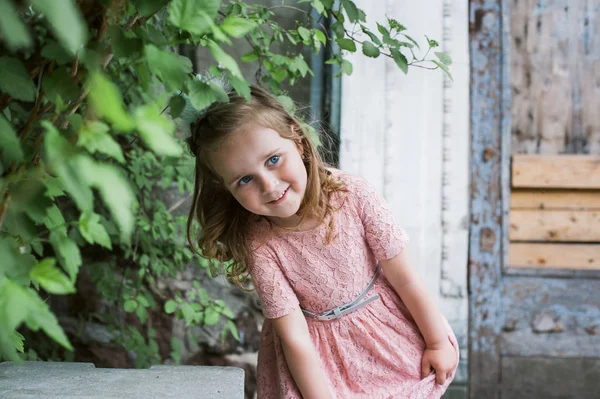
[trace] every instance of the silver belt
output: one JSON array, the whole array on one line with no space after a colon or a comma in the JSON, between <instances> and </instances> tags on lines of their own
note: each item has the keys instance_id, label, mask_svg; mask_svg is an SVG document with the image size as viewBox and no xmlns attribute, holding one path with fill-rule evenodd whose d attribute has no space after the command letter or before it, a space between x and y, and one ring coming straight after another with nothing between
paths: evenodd
<instances>
[{"instance_id":1,"label":"silver belt","mask_svg":"<svg viewBox=\"0 0 600 399\"><path fill-rule=\"evenodd\" d=\"M374 275L366 287L357 298L350 302L319 314L314 313L304 309L301 310L307 315L318 320L331 320L336 319L367 305L367 304L380 298L378 294L374 295L361 302L361 301L368 293L381 273L382 268L380 264L378 264Z\"/></svg>"}]
</instances>

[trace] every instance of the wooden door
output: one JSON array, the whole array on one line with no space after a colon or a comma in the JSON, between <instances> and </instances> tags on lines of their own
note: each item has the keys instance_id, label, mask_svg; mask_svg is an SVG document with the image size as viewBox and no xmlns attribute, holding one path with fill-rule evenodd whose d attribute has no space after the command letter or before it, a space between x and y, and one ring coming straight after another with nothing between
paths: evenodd
<instances>
[{"instance_id":1,"label":"wooden door","mask_svg":"<svg viewBox=\"0 0 600 399\"><path fill-rule=\"evenodd\" d=\"M498 1L470 0L469 34L471 62L471 155L469 280L469 397L475 399L600 398L600 2L596 0L508 0Z\"/></svg>"}]
</instances>

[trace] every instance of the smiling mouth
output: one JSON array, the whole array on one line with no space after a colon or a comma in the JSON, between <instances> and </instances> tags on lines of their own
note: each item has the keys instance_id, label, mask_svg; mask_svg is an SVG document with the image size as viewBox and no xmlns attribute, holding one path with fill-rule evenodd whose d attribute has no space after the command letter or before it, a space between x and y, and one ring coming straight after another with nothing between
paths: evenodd
<instances>
[{"instance_id":1,"label":"smiling mouth","mask_svg":"<svg viewBox=\"0 0 600 399\"><path fill-rule=\"evenodd\" d=\"M286 194L289 189L289 187L287 187L279 197L269 202L269 203L274 204L280 202L284 198Z\"/></svg>"}]
</instances>

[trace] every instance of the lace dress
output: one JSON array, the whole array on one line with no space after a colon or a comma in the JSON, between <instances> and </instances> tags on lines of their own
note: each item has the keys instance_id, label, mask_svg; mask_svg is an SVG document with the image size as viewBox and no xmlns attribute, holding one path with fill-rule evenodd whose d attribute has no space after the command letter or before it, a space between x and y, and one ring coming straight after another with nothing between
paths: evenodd
<instances>
[{"instance_id":1,"label":"lace dress","mask_svg":"<svg viewBox=\"0 0 600 399\"><path fill-rule=\"evenodd\" d=\"M253 259L249 268L262 304L265 317L259 350L257 391L259 399L286 398L302 398L288 368L280 342L272 327L272 319L284 316L301 307L318 314L347 303L359 296L374 274L378 259L389 259L400 253L409 242L406 233L396 225L389 207L370 185L360 178L334 171L335 175L344 182L349 192L337 196L335 200L340 207L335 213L334 241L327 245L323 244L327 227L321 226L311 231L289 231L272 226L264 219L254 222L249 237L253 250ZM437 385L433 373L421 381L421 360L425 346L424 341L408 310L382 274L366 298L376 293L381 297L354 312L330 321L320 321L307 316L308 328L328 381L330 390L335 398L440 398L454 376L455 370L444 385ZM458 352L457 340L444 318L450 340Z\"/></svg>"}]
</instances>

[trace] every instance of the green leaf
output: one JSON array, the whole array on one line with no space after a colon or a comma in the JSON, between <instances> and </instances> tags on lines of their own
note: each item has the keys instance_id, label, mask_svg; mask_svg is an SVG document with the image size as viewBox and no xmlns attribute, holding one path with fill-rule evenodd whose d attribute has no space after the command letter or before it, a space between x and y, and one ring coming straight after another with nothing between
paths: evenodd
<instances>
[{"instance_id":1,"label":"green leaf","mask_svg":"<svg viewBox=\"0 0 600 399\"><path fill-rule=\"evenodd\" d=\"M172 118L175 119L179 117L183 111L186 105L186 102L184 98L180 95L174 95L169 102L169 112Z\"/></svg>"},{"instance_id":2,"label":"green leaf","mask_svg":"<svg viewBox=\"0 0 600 399\"><path fill-rule=\"evenodd\" d=\"M289 64L289 67L290 71L295 72L300 72L301 76L305 77L308 72L310 72L310 70L302 55L303 54L300 54L294 58Z\"/></svg>"},{"instance_id":3,"label":"green leaf","mask_svg":"<svg viewBox=\"0 0 600 399\"><path fill-rule=\"evenodd\" d=\"M172 136L175 130L175 126L173 122L162 116L157 108L151 105L137 107L134 114L140 135L144 142L155 152L160 155L171 156L178 156L182 154L182 147Z\"/></svg>"},{"instance_id":4,"label":"green leaf","mask_svg":"<svg viewBox=\"0 0 600 399\"><path fill-rule=\"evenodd\" d=\"M122 100L121 94L117 86L113 83L103 74L99 72L93 72L91 77L88 82L88 87L90 102L95 111L98 115L107 119L117 129L124 132L132 131L135 126L134 122L126 110Z\"/></svg>"},{"instance_id":5,"label":"green leaf","mask_svg":"<svg viewBox=\"0 0 600 399\"><path fill-rule=\"evenodd\" d=\"M0 115L0 153L2 161L13 162L18 162L22 161L24 155L15 131L13 129L11 124L5 119L3 115Z\"/></svg>"},{"instance_id":6,"label":"green leaf","mask_svg":"<svg viewBox=\"0 0 600 399\"><path fill-rule=\"evenodd\" d=\"M45 15L55 35L65 48L74 53L86 44L87 40L87 28L85 22L73 0L55 0L51 1L43 0L30 0L35 10Z\"/></svg>"},{"instance_id":7,"label":"green leaf","mask_svg":"<svg viewBox=\"0 0 600 399\"><path fill-rule=\"evenodd\" d=\"M238 331L237 327L233 321L231 320L227 320L227 325L234 338L238 341L240 340L239 332Z\"/></svg>"},{"instance_id":8,"label":"green leaf","mask_svg":"<svg viewBox=\"0 0 600 399\"><path fill-rule=\"evenodd\" d=\"M48 305L43 301L39 297L32 289L23 287L10 280L5 278L0 280L0 326L5 330L15 330L24 320L32 330L36 331L41 327L47 335L62 346L69 350L73 350L66 336L58 323L54 314L50 312Z\"/></svg>"},{"instance_id":9,"label":"green leaf","mask_svg":"<svg viewBox=\"0 0 600 399\"><path fill-rule=\"evenodd\" d=\"M146 322L148 318L148 314L146 309L143 307L138 307L136 310L136 314L139 320L142 324Z\"/></svg>"},{"instance_id":10,"label":"green leaf","mask_svg":"<svg viewBox=\"0 0 600 399\"><path fill-rule=\"evenodd\" d=\"M93 208L93 197L92 192L88 186L82 182L80 172L77 167L73 162L74 149L70 144L49 121L42 121L41 124L46 130L44 138L45 149L49 164L59 177L66 191L68 192L82 212L91 211Z\"/></svg>"},{"instance_id":11,"label":"green leaf","mask_svg":"<svg viewBox=\"0 0 600 399\"><path fill-rule=\"evenodd\" d=\"M176 26L193 34L201 35L210 31L220 7L220 0L204 0L199 2L194 0L173 0L169 5L169 20Z\"/></svg>"},{"instance_id":12,"label":"green leaf","mask_svg":"<svg viewBox=\"0 0 600 399\"><path fill-rule=\"evenodd\" d=\"M168 88L172 90L181 90L188 75L192 73L192 64L190 59L186 57L170 52L160 50L153 45L145 45L145 51L149 68L151 72L159 76Z\"/></svg>"},{"instance_id":13,"label":"green leaf","mask_svg":"<svg viewBox=\"0 0 600 399\"><path fill-rule=\"evenodd\" d=\"M130 300L125 301L123 307L124 311L130 313L134 311L138 308L138 302L134 301L136 300L128 299Z\"/></svg>"},{"instance_id":14,"label":"green leaf","mask_svg":"<svg viewBox=\"0 0 600 399\"><path fill-rule=\"evenodd\" d=\"M242 78L242 74L234 58L222 50L218 44L213 41L209 41L207 46L212 55L222 68L229 70L232 74L234 76Z\"/></svg>"},{"instance_id":15,"label":"green leaf","mask_svg":"<svg viewBox=\"0 0 600 399\"><path fill-rule=\"evenodd\" d=\"M27 28L20 18L15 7L10 0L0 0L0 33L10 49L15 50L22 48L29 48L32 44L32 40Z\"/></svg>"},{"instance_id":16,"label":"green leaf","mask_svg":"<svg viewBox=\"0 0 600 399\"><path fill-rule=\"evenodd\" d=\"M204 109L217 100L216 96L209 85L205 83L198 80L194 80L188 85L190 100L193 106L199 111Z\"/></svg>"},{"instance_id":17,"label":"green leaf","mask_svg":"<svg viewBox=\"0 0 600 399\"><path fill-rule=\"evenodd\" d=\"M372 42L368 41L364 41L362 45L362 48L363 54L367 56L372 58L376 58L380 55L380 51Z\"/></svg>"},{"instance_id":18,"label":"green leaf","mask_svg":"<svg viewBox=\"0 0 600 399\"><path fill-rule=\"evenodd\" d=\"M259 26L253 21L248 19L237 17L232 16L228 16L223 22L220 27L225 33L233 37L240 38L244 36L252 31Z\"/></svg>"},{"instance_id":19,"label":"green leaf","mask_svg":"<svg viewBox=\"0 0 600 399\"><path fill-rule=\"evenodd\" d=\"M229 82L234 89L238 94L242 96L249 102L251 99L251 91L249 83L245 79L237 77L230 75L228 75Z\"/></svg>"},{"instance_id":20,"label":"green leaf","mask_svg":"<svg viewBox=\"0 0 600 399\"><path fill-rule=\"evenodd\" d=\"M342 73L343 73L349 76L353 73L353 66L351 62L347 60L344 59L342 62L341 67Z\"/></svg>"},{"instance_id":21,"label":"green leaf","mask_svg":"<svg viewBox=\"0 0 600 399\"><path fill-rule=\"evenodd\" d=\"M359 10L356 6L354 2L350 0L342 0L342 4L351 22L355 22L359 21L360 16L359 14Z\"/></svg>"},{"instance_id":22,"label":"green leaf","mask_svg":"<svg viewBox=\"0 0 600 399\"><path fill-rule=\"evenodd\" d=\"M98 244L108 249L112 249L110 237L103 224L100 223L100 216L94 212L90 214L81 214L79 221L79 230L84 239L91 244Z\"/></svg>"},{"instance_id":23,"label":"green leaf","mask_svg":"<svg viewBox=\"0 0 600 399\"><path fill-rule=\"evenodd\" d=\"M324 45L326 44L327 40L325 35L321 30L315 29L314 32L314 37L320 42Z\"/></svg>"},{"instance_id":24,"label":"green leaf","mask_svg":"<svg viewBox=\"0 0 600 399\"><path fill-rule=\"evenodd\" d=\"M392 57L400 69L406 74L408 71L408 62L406 58L399 50L395 49L390 49L390 54L391 52Z\"/></svg>"},{"instance_id":25,"label":"green leaf","mask_svg":"<svg viewBox=\"0 0 600 399\"><path fill-rule=\"evenodd\" d=\"M213 81L209 81L208 83L211 89L219 102L228 103L229 101L229 97L221 85L218 84Z\"/></svg>"},{"instance_id":26,"label":"green leaf","mask_svg":"<svg viewBox=\"0 0 600 399\"><path fill-rule=\"evenodd\" d=\"M14 331L11 336L11 340L17 351L21 353L24 353L24 343L25 337L17 331Z\"/></svg>"},{"instance_id":27,"label":"green leaf","mask_svg":"<svg viewBox=\"0 0 600 399\"><path fill-rule=\"evenodd\" d=\"M214 325L218 323L220 319L220 315L214 308L210 307L205 310L204 315L204 323L207 325Z\"/></svg>"},{"instance_id":28,"label":"green leaf","mask_svg":"<svg viewBox=\"0 0 600 399\"><path fill-rule=\"evenodd\" d=\"M436 40L430 39L426 36L427 41L430 48L440 47L439 46L439 44Z\"/></svg>"},{"instance_id":29,"label":"green leaf","mask_svg":"<svg viewBox=\"0 0 600 399\"><path fill-rule=\"evenodd\" d=\"M336 41L340 48L351 52L356 52L356 46L355 42L351 39L345 38L337 38Z\"/></svg>"},{"instance_id":30,"label":"green leaf","mask_svg":"<svg viewBox=\"0 0 600 399\"><path fill-rule=\"evenodd\" d=\"M182 311L184 318L186 327L187 326L188 326L194 321L195 317L195 312L189 303L185 302L182 305Z\"/></svg>"},{"instance_id":31,"label":"green leaf","mask_svg":"<svg viewBox=\"0 0 600 399\"><path fill-rule=\"evenodd\" d=\"M99 121L91 121L86 123L80 131L77 145L86 148L91 154L98 152L109 156L115 159L121 163L125 162L123 152L121 147L112 137L109 133L109 126Z\"/></svg>"},{"instance_id":32,"label":"green leaf","mask_svg":"<svg viewBox=\"0 0 600 399\"><path fill-rule=\"evenodd\" d=\"M175 312L177 308L177 302L176 302L172 300L168 300L165 304L164 309L167 314L171 314Z\"/></svg>"},{"instance_id":33,"label":"green leaf","mask_svg":"<svg viewBox=\"0 0 600 399\"><path fill-rule=\"evenodd\" d=\"M303 41L307 41L310 40L311 36L310 30L307 29L302 26L301 26L299 27L298 28L298 33L303 40Z\"/></svg>"},{"instance_id":34,"label":"green leaf","mask_svg":"<svg viewBox=\"0 0 600 399\"><path fill-rule=\"evenodd\" d=\"M133 206L135 199L130 186L128 182L118 168L111 165L96 162L88 156L80 156L77 163L85 180L90 185L98 189L103 199L105 204L109 209L113 219L119 227L121 232L121 240L128 243L130 239L134 223Z\"/></svg>"},{"instance_id":35,"label":"green leaf","mask_svg":"<svg viewBox=\"0 0 600 399\"><path fill-rule=\"evenodd\" d=\"M256 49L249 52L242 56L240 60L243 62L251 62L257 60L259 57L259 55Z\"/></svg>"},{"instance_id":36,"label":"green leaf","mask_svg":"<svg viewBox=\"0 0 600 399\"><path fill-rule=\"evenodd\" d=\"M296 109L295 103L291 97L283 95L280 95L276 97L279 103L283 106L286 111L292 114L294 114Z\"/></svg>"},{"instance_id":37,"label":"green leaf","mask_svg":"<svg viewBox=\"0 0 600 399\"><path fill-rule=\"evenodd\" d=\"M47 216L49 209L54 205L54 201L46 196L40 195L38 193L34 194L32 191L32 196L25 201L22 206L25 212L29 218L39 224L42 224L45 220Z\"/></svg>"},{"instance_id":38,"label":"green leaf","mask_svg":"<svg viewBox=\"0 0 600 399\"><path fill-rule=\"evenodd\" d=\"M370 38L376 46L382 46L382 43L380 39L372 32L367 28L365 26L361 26L362 31L370 37Z\"/></svg>"},{"instance_id":39,"label":"green leaf","mask_svg":"<svg viewBox=\"0 0 600 399\"><path fill-rule=\"evenodd\" d=\"M140 53L143 49L144 43L142 39L138 38L127 37L121 27L117 25L113 25L108 28L108 34L110 38L110 42L113 53L117 58L131 58L135 55Z\"/></svg>"},{"instance_id":40,"label":"green leaf","mask_svg":"<svg viewBox=\"0 0 600 399\"><path fill-rule=\"evenodd\" d=\"M82 264L82 260L80 251L76 243L63 233L55 232L51 232L50 237L50 241L54 249L55 253L57 253L60 261L63 267L67 272L72 280L76 278L79 268Z\"/></svg>"},{"instance_id":41,"label":"green leaf","mask_svg":"<svg viewBox=\"0 0 600 399\"><path fill-rule=\"evenodd\" d=\"M37 90L24 65L21 61L12 57L4 56L0 58L0 90L6 93L15 99L25 101L34 101L37 93Z\"/></svg>"},{"instance_id":42,"label":"green leaf","mask_svg":"<svg viewBox=\"0 0 600 399\"><path fill-rule=\"evenodd\" d=\"M49 208L47 212L47 216L44 222L45 226L50 230L57 233L60 233L65 236L67 235L66 223L64 218L59 208L55 204Z\"/></svg>"},{"instance_id":43,"label":"green leaf","mask_svg":"<svg viewBox=\"0 0 600 399\"><path fill-rule=\"evenodd\" d=\"M49 59L54 60L60 65L65 64L69 62L73 59L73 55L68 53L59 43L53 40L48 40L46 44L43 48L41 53L45 58Z\"/></svg>"},{"instance_id":44,"label":"green leaf","mask_svg":"<svg viewBox=\"0 0 600 399\"><path fill-rule=\"evenodd\" d=\"M441 63L448 66L452 64L452 59L447 53L443 52L435 52L434 54L437 56Z\"/></svg>"},{"instance_id":45,"label":"green leaf","mask_svg":"<svg viewBox=\"0 0 600 399\"><path fill-rule=\"evenodd\" d=\"M167 4L170 0L134 0L133 3L136 8L141 15L145 17L151 16L158 11Z\"/></svg>"},{"instance_id":46,"label":"green leaf","mask_svg":"<svg viewBox=\"0 0 600 399\"><path fill-rule=\"evenodd\" d=\"M433 60L432 59L432 63L433 63L439 67L442 71L446 73L446 75L451 79L449 80L453 81L453 77L448 68L448 66L437 61Z\"/></svg>"},{"instance_id":47,"label":"green leaf","mask_svg":"<svg viewBox=\"0 0 600 399\"><path fill-rule=\"evenodd\" d=\"M19 275L27 260L23 256L20 251L19 246L15 239L8 237L2 237L0 240L0 259L2 260L0 263L0 276L5 274L10 276L12 279Z\"/></svg>"},{"instance_id":48,"label":"green leaf","mask_svg":"<svg viewBox=\"0 0 600 399\"><path fill-rule=\"evenodd\" d=\"M405 27L393 18L388 18L388 23L390 26L392 30L396 30L397 32L401 32L407 29Z\"/></svg>"},{"instance_id":49,"label":"green leaf","mask_svg":"<svg viewBox=\"0 0 600 399\"><path fill-rule=\"evenodd\" d=\"M318 0L313 0L312 3L312 5L316 10L319 14L323 14L324 10L325 12L325 7L322 1Z\"/></svg>"},{"instance_id":50,"label":"green leaf","mask_svg":"<svg viewBox=\"0 0 600 399\"><path fill-rule=\"evenodd\" d=\"M338 21L331 25L332 30L336 35L339 38L344 38L345 34L345 29L343 23L340 21Z\"/></svg>"},{"instance_id":51,"label":"green leaf","mask_svg":"<svg viewBox=\"0 0 600 399\"><path fill-rule=\"evenodd\" d=\"M58 104L59 101L68 102L76 99L79 94L79 88L73 81L69 73L66 68L62 67L53 72L51 75L45 75L42 81L42 87L46 95L53 103Z\"/></svg>"},{"instance_id":52,"label":"green leaf","mask_svg":"<svg viewBox=\"0 0 600 399\"><path fill-rule=\"evenodd\" d=\"M419 49L420 49L420 47L417 41L408 35L404 34L403 34L411 43Z\"/></svg>"},{"instance_id":53,"label":"green leaf","mask_svg":"<svg viewBox=\"0 0 600 399\"><path fill-rule=\"evenodd\" d=\"M55 259L51 258L46 258L39 262L30 272L31 279L39 283L48 293L55 294L68 294L76 291L72 281L55 266Z\"/></svg>"}]
</instances>

